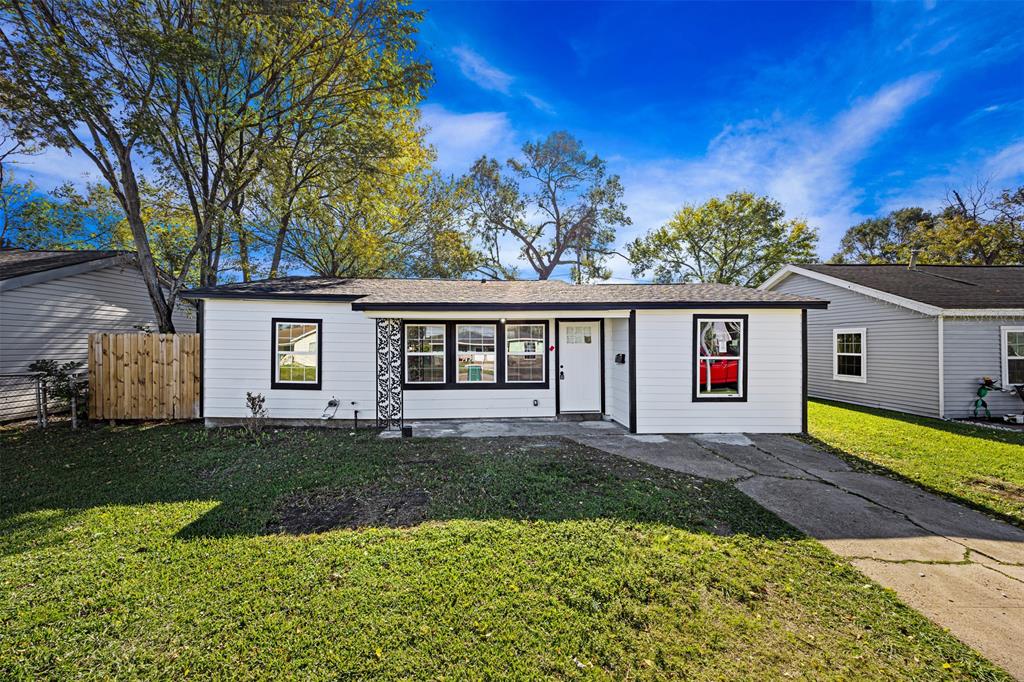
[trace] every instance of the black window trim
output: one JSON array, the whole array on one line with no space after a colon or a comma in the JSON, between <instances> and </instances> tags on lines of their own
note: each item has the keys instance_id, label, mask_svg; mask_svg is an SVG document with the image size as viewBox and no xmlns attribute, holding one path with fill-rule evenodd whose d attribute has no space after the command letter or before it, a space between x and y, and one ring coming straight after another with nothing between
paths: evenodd
<instances>
[{"instance_id":1,"label":"black window trim","mask_svg":"<svg viewBox=\"0 0 1024 682\"><path fill-rule=\"evenodd\" d=\"M499 319L402 319L401 332L402 366L402 390L493 390L548 389L550 385L550 321L541 319L506 319L504 323ZM457 352L456 325L496 325L496 365L497 380L492 383L479 382L467 383L457 383ZM406 326L422 324L445 325L445 383L409 383L408 378L408 369L406 361ZM544 365L545 377L543 382L507 382L505 367L506 352L505 339L505 327L509 324L529 324L542 325L544 329Z\"/></svg>"},{"instance_id":2,"label":"black window trim","mask_svg":"<svg viewBox=\"0 0 1024 682\"><path fill-rule=\"evenodd\" d=\"M695 403L709 402L738 403L747 402L748 396L749 350L749 314L705 314L693 313L691 357L692 385L691 401ZM699 370L699 325L702 320L741 320L743 325L743 332L741 340L742 350L741 375L741 395L724 397L712 396L700 396L698 392Z\"/></svg>"},{"instance_id":3,"label":"black window trim","mask_svg":"<svg viewBox=\"0 0 1024 682\"><path fill-rule=\"evenodd\" d=\"M321 390L323 378L323 323L322 318L275 318L271 319L271 334L270 338L271 348L271 382L270 389L275 390ZM317 381L313 383L283 382L277 380L277 327L279 323L317 324Z\"/></svg>"}]
</instances>

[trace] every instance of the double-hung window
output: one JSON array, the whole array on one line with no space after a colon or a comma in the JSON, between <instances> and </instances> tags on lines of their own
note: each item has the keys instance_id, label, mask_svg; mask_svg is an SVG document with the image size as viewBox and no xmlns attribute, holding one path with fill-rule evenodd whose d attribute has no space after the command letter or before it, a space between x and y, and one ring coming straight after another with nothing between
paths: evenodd
<instances>
[{"instance_id":1,"label":"double-hung window","mask_svg":"<svg viewBox=\"0 0 1024 682\"><path fill-rule=\"evenodd\" d=\"M457 383L497 383L497 326L493 324L456 324Z\"/></svg>"},{"instance_id":2,"label":"double-hung window","mask_svg":"<svg viewBox=\"0 0 1024 682\"><path fill-rule=\"evenodd\" d=\"M406 382L412 384L444 384L446 375L446 328L444 324L406 324L405 329Z\"/></svg>"},{"instance_id":3,"label":"double-hung window","mask_svg":"<svg viewBox=\"0 0 1024 682\"><path fill-rule=\"evenodd\" d=\"M1001 327L1002 365L1002 385L1006 387L1024 384L1024 327Z\"/></svg>"},{"instance_id":4,"label":"double-hung window","mask_svg":"<svg viewBox=\"0 0 1024 682\"><path fill-rule=\"evenodd\" d=\"M746 337L747 331L747 316L709 316L694 316L694 344L695 352L693 374L694 384L693 397L694 401L746 401L747 351Z\"/></svg>"},{"instance_id":5,"label":"double-hung window","mask_svg":"<svg viewBox=\"0 0 1024 682\"><path fill-rule=\"evenodd\" d=\"M866 346L866 328L861 328L833 329L833 380L848 381L866 383L867 379Z\"/></svg>"},{"instance_id":6,"label":"double-hung window","mask_svg":"<svg viewBox=\"0 0 1024 682\"><path fill-rule=\"evenodd\" d=\"M321 320L279 319L275 318L272 322L273 328L273 368L271 388L306 389L319 389L321 385L321 363L322 357Z\"/></svg>"},{"instance_id":7,"label":"double-hung window","mask_svg":"<svg viewBox=\"0 0 1024 682\"><path fill-rule=\"evenodd\" d=\"M506 324L505 329L505 343L506 349L505 368L506 382L511 383L537 383L545 381L545 324Z\"/></svg>"}]
</instances>

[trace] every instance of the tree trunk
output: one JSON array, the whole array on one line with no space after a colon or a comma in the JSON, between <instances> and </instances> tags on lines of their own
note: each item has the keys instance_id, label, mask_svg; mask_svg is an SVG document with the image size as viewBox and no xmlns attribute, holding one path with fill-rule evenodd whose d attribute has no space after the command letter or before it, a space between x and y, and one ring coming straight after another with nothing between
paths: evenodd
<instances>
[{"instance_id":1,"label":"tree trunk","mask_svg":"<svg viewBox=\"0 0 1024 682\"><path fill-rule=\"evenodd\" d=\"M121 184L125 199L125 210L128 223L132 233L139 268L147 289L157 321L160 333L174 333L173 312L173 300L169 302L165 297L156 266L150 249L147 232L141 216L141 206L138 187L133 170L122 165L122 177Z\"/></svg>"},{"instance_id":2,"label":"tree trunk","mask_svg":"<svg viewBox=\"0 0 1024 682\"><path fill-rule=\"evenodd\" d=\"M285 241L289 227L290 221L290 210L283 213L280 220L279 230L276 236L273 255L269 274L269 278L273 279L278 277L278 272L283 251L283 245Z\"/></svg>"}]
</instances>

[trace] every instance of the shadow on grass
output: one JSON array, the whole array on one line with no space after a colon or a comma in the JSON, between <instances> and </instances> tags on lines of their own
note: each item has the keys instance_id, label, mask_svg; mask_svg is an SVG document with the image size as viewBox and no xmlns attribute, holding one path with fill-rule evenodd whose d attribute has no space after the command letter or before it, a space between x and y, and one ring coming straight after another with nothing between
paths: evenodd
<instances>
[{"instance_id":1,"label":"shadow on grass","mask_svg":"<svg viewBox=\"0 0 1024 682\"><path fill-rule=\"evenodd\" d=\"M965 437L975 438L995 443L1024 446L1024 434L1013 431L1007 431L913 415L876 408L817 399L813 402L828 406ZM1024 529L1024 520L983 503L925 483L826 442L812 435L801 435L800 439L814 446L838 456L861 470L877 474L906 483L969 508L975 509L991 517Z\"/></svg>"},{"instance_id":2,"label":"shadow on grass","mask_svg":"<svg viewBox=\"0 0 1024 682\"><path fill-rule=\"evenodd\" d=\"M5 452L0 468L0 552L11 554L59 541L73 514L98 507L198 501L215 502L215 506L178 531L178 539L314 532L335 528L405 526L452 519L546 521L602 519L665 524L697 533L740 534L773 538L804 537L729 485L669 472L555 438L443 439L381 440L373 433L310 429L281 429L256 446L238 431L208 430L196 424L94 427L75 432L65 428L0 431L0 446Z\"/></svg>"}]
</instances>

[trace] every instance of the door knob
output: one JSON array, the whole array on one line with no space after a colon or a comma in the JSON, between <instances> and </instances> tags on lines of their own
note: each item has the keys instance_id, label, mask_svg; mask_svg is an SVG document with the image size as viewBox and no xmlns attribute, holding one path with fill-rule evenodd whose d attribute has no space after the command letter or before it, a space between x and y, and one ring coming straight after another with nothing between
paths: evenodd
<instances>
[{"instance_id":1,"label":"door knob","mask_svg":"<svg viewBox=\"0 0 1024 682\"><path fill-rule=\"evenodd\" d=\"M565 376L564 371L560 371L559 375L559 379L561 380L564 380Z\"/></svg>"}]
</instances>

